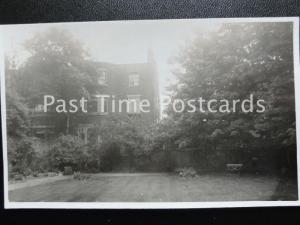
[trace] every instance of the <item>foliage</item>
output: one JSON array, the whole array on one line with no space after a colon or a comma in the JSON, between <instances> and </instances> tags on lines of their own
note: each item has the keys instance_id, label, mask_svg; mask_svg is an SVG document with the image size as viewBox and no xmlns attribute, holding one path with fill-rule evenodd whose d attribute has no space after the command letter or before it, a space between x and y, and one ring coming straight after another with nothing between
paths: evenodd
<instances>
[{"instance_id":1,"label":"foliage","mask_svg":"<svg viewBox=\"0 0 300 225\"><path fill-rule=\"evenodd\" d=\"M111 171L120 167L122 157L128 158L127 165L123 165L126 167L134 167L135 165L134 158L140 154L144 154L143 150L143 146L145 142L143 131L139 129L141 121L137 118L132 118L126 115L107 115L106 118L93 128L90 132L90 142L91 142L89 147L93 153L93 154L98 160L98 164L101 170L106 171Z\"/></svg>"},{"instance_id":2,"label":"foliage","mask_svg":"<svg viewBox=\"0 0 300 225\"><path fill-rule=\"evenodd\" d=\"M19 139L8 137L7 139L8 151L8 155L10 170L11 173L18 173L26 176L31 174L33 170L34 172L37 168L38 159L37 154L32 146L32 139L28 137L23 137Z\"/></svg>"},{"instance_id":3,"label":"foliage","mask_svg":"<svg viewBox=\"0 0 300 225\"><path fill-rule=\"evenodd\" d=\"M197 176L197 174L196 170L190 167L188 168L180 168L176 169L175 173L176 172L179 176L186 178L192 178Z\"/></svg>"},{"instance_id":4,"label":"foliage","mask_svg":"<svg viewBox=\"0 0 300 225\"><path fill-rule=\"evenodd\" d=\"M74 169L80 169L84 164L86 160L86 152L84 147L84 143L76 137L69 135L62 135L57 138L56 142L51 149L47 152L46 157L48 161L49 165L49 167L53 170L64 171L64 168L68 166L73 168Z\"/></svg>"},{"instance_id":5,"label":"foliage","mask_svg":"<svg viewBox=\"0 0 300 225\"><path fill-rule=\"evenodd\" d=\"M87 62L87 54L80 43L72 38L72 36L67 31L53 28L45 32L36 34L30 39L25 42L24 47L30 54L30 56L24 64L18 69L19 73L16 86L20 95L25 98L29 108L33 108L40 104L43 104L43 96L47 95L51 95L58 99L63 99L68 102L71 99L80 99L83 97L88 97L89 93L87 87L91 82L89 74L90 68L90 63ZM51 121L54 123L58 133L62 132L68 134L72 131L72 122L81 112L74 114L66 112L56 116L56 121ZM49 113L55 109L51 108Z\"/></svg>"},{"instance_id":6,"label":"foliage","mask_svg":"<svg viewBox=\"0 0 300 225\"><path fill-rule=\"evenodd\" d=\"M8 58L6 55L5 59L5 63L6 67L5 66L6 82L6 104L7 114L6 112L7 120L7 133L9 137L19 138L23 136L28 134L28 111L27 106L24 102L24 99L21 98L14 84L15 84L18 78L18 73L15 65L14 58Z\"/></svg>"},{"instance_id":7,"label":"foliage","mask_svg":"<svg viewBox=\"0 0 300 225\"><path fill-rule=\"evenodd\" d=\"M7 110L7 133L10 137L14 137L19 138L28 133L28 120L27 109L18 96L10 94L10 92L7 92L6 100Z\"/></svg>"},{"instance_id":8,"label":"foliage","mask_svg":"<svg viewBox=\"0 0 300 225\"><path fill-rule=\"evenodd\" d=\"M83 174L79 172L75 172L73 176L73 179L78 180L88 180L92 177L91 176L90 174Z\"/></svg>"},{"instance_id":9,"label":"foliage","mask_svg":"<svg viewBox=\"0 0 300 225\"><path fill-rule=\"evenodd\" d=\"M156 145L179 151L196 150L201 155L199 165L212 168L225 158L229 162L243 162L249 166L254 156L264 161L266 167L277 164L276 159L279 151L286 151L285 158L290 154L287 150L290 145L295 152L295 115L294 94L292 24L282 23L250 23L244 24L236 23L234 24L223 24L217 29L199 33L191 43L173 61L181 66L181 70L175 72L177 83L169 87L172 98L187 99L196 99L200 97L204 99L225 99L229 100L249 98L250 93L257 99L264 99L266 104L266 111L262 113L244 113L240 111L234 113L210 112L176 113L170 107L166 109L167 117L163 120L158 129ZM281 166L287 165L287 160Z\"/></svg>"}]
</instances>

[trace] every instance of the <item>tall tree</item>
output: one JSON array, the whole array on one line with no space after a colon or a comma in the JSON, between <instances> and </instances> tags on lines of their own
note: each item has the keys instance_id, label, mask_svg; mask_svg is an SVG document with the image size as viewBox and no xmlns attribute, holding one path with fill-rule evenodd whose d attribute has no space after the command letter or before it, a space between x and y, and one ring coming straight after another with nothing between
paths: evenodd
<instances>
[{"instance_id":1,"label":"tall tree","mask_svg":"<svg viewBox=\"0 0 300 225\"><path fill-rule=\"evenodd\" d=\"M227 162L249 162L254 156L276 165L275 156L281 151L295 150L295 116L294 93L292 23L228 23L220 26L212 31L199 33L190 45L181 51L180 55L174 60L181 65L182 71L176 71L177 83L170 87L173 98L187 99L196 99L200 97L204 99L226 99L230 102L234 99L248 99L251 93L254 97L254 103L258 99L264 99L266 109L264 113L258 113L255 106L252 113L245 113L240 110L235 113L218 112L214 113L204 112L189 113L185 111L181 113L175 113L170 107L167 109L168 119L174 120L171 133L178 149L193 149L199 152L206 161L209 155L227 157Z\"/></svg>"},{"instance_id":2,"label":"tall tree","mask_svg":"<svg viewBox=\"0 0 300 225\"><path fill-rule=\"evenodd\" d=\"M90 81L88 73L87 53L79 42L73 39L70 33L65 30L53 28L45 32L36 34L33 38L27 40L24 44L25 49L30 53L30 57L26 61L20 69L20 75L18 85L19 92L27 101L30 107L32 108L39 104L43 104L43 95L51 95L58 99L63 99L68 102L71 99L78 99L89 96L86 88ZM58 125L63 133L69 133L70 129L70 120L75 116L67 112L57 117L60 117Z\"/></svg>"}]
</instances>

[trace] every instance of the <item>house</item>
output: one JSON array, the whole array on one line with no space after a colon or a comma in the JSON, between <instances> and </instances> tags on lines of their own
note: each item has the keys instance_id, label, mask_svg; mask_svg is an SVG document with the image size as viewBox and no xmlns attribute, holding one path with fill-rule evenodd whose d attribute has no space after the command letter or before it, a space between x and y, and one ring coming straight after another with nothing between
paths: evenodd
<instances>
[{"instance_id":1,"label":"house","mask_svg":"<svg viewBox=\"0 0 300 225\"><path fill-rule=\"evenodd\" d=\"M90 90L93 90L87 102L87 112L80 115L76 122L71 122L77 131L77 135L87 143L89 142L89 131L103 121L109 114L120 114L132 117L136 117L139 121L143 121L144 124L152 124L158 121L160 117L159 92L158 77L155 60L151 51L148 52L147 62L143 63L125 64L117 64L101 62L91 62L96 71L91 75L94 81ZM52 121L56 120L55 124L65 124L57 122L57 120L64 120L63 116L59 116L54 112L48 112L46 118L42 110L41 106L38 104L31 114L31 127L35 135L44 138L48 135L55 135L55 128ZM147 112L141 111L139 106L142 100L148 100L148 108ZM99 141L102 137L98 137Z\"/></svg>"}]
</instances>

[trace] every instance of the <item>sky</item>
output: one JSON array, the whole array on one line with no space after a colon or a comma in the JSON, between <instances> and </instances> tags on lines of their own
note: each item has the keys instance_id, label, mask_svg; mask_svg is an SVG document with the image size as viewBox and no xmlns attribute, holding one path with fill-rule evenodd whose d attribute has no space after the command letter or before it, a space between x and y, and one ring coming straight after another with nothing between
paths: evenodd
<instances>
[{"instance_id":1,"label":"sky","mask_svg":"<svg viewBox=\"0 0 300 225\"><path fill-rule=\"evenodd\" d=\"M5 26L3 34L5 53L9 55L14 55L19 63L26 61L28 54L22 47L23 42L32 37L37 33L45 31L52 27L56 27L70 31L73 37L81 42L88 51L92 60L114 63L132 63L147 62L147 50L151 49L158 67L160 91L160 95L166 94L166 86L175 79L172 73L172 69L175 65L169 64L169 59L173 56L177 54L180 48L184 48L194 37L195 33L200 32L205 32L210 29L219 25L215 21L211 22L206 20L192 19L188 20L151 20L129 21L84 22L68 23L37 24L19 25L13 25Z\"/></svg>"}]
</instances>

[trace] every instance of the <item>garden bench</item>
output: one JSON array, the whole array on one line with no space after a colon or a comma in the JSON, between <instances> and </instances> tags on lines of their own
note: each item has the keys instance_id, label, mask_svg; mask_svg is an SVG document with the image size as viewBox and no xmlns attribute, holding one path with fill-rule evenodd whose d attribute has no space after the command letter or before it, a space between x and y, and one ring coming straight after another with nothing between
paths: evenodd
<instances>
[{"instance_id":1,"label":"garden bench","mask_svg":"<svg viewBox=\"0 0 300 225\"><path fill-rule=\"evenodd\" d=\"M241 170L243 166L243 164L239 163L237 164L226 164L226 169L229 175L230 174L236 174L240 175Z\"/></svg>"}]
</instances>

